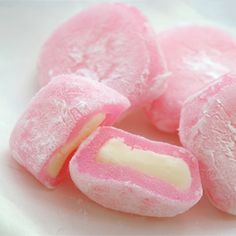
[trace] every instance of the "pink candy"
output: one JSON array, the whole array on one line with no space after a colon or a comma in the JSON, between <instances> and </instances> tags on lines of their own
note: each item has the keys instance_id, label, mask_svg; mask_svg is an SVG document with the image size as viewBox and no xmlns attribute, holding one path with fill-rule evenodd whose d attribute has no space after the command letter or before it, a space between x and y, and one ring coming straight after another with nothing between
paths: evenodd
<instances>
[{"instance_id":1,"label":"pink candy","mask_svg":"<svg viewBox=\"0 0 236 236\"><path fill-rule=\"evenodd\" d=\"M44 185L49 188L55 187L69 171L74 184L92 200L105 207L123 212L146 216L163 217L175 216L187 211L199 201L202 195L202 188L198 166L198 162L206 193L213 205L226 212L236 215L236 74L231 73L236 67L236 40L222 30L209 26L186 25L161 32L156 36L148 24L147 20L136 8L122 4L101 4L86 9L61 25L44 44L39 60L38 69L38 78L43 87L32 100L27 109L17 123L10 138L11 155ZM147 114L154 125L162 131L175 132L179 129L180 138L184 148L160 142L155 142L133 134L108 126L113 124L130 106L135 107L149 103L154 101L146 107ZM169 77L166 84L165 78L168 73ZM166 74L164 63L169 70Z\"/></svg>"},{"instance_id":2,"label":"pink candy","mask_svg":"<svg viewBox=\"0 0 236 236\"><path fill-rule=\"evenodd\" d=\"M198 158L203 182L205 190L211 201L216 207L226 212L236 215L236 74L224 76L222 79L211 85L194 96L190 97L185 103L181 112L180 127L180 136L182 144L187 148Z\"/></svg>"},{"instance_id":3,"label":"pink candy","mask_svg":"<svg viewBox=\"0 0 236 236\"><path fill-rule=\"evenodd\" d=\"M236 41L226 31L208 26L187 25L187 26L176 27L159 33L157 38L163 53L170 75L167 81L167 89L163 95L148 106L147 113L153 124L159 129L168 132L173 132L177 131L179 124L179 118L181 109L184 102L189 96L196 92L221 76L235 69L236 65Z\"/></svg>"},{"instance_id":4,"label":"pink candy","mask_svg":"<svg viewBox=\"0 0 236 236\"><path fill-rule=\"evenodd\" d=\"M60 182L66 170L66 164L71 155L83 140L95 129L100 125L111 125L119 116L119 115L129 107L129 103L127 99L115 91L102 84L83 76L69 75L63 75L55 78L46 86L37 93L22 116L17 123L11 135L10 144L12 156L41 182L46 186L51 188Z\"/></svg>"},{"instance_id":5,"label":"pink candy","mask_svg":"<svg viewBox=\"0 0 236 236\"><path fill-rule=\"evenodd\" d=\"M109 127L103 127L98 129L83 143L75 154L70 163L70 172L72 179L78 188L92 200L108 208L140 215L164 217L174 216L184 212L197 203L202 195L202 191L198 168L197 160L188 151L183 148L168 144L148 140L142 137L131 134L124 131Z\"/></svg>"},{"instance_id":6,"label":"pink candy","mask_svg":"<svg viewBox=\"0 0 236 236\"><path fill-rule=\"evenodd\" d=\"M160 76L164 71L156 41L155 34L148 25L147 19L135 8L124 4L101 4L86 9L63 24L54 32L44 45L40 57L38 71L39 78L41 85L47 84L53 76L66 73L77 73L88 74L90 78L97 80L116 90L128 98L131 102L133 106L142 105L144 101L158 97L163 90L164 78Z\"/></svg>"}]
</instances>

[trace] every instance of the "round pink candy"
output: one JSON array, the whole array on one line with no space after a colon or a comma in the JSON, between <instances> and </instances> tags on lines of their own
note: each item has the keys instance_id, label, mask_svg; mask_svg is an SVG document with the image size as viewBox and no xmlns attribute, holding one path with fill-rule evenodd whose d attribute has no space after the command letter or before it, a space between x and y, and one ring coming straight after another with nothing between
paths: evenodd
<instances>
[{"instance_id":1,"label":"round pink candy","mask_svg":"<svg viewBox=\"0 0 236 236\"><path fill-rule=\"evenodd\" d=\"M184 102L189 96L198 91L213 81L219 79L221 76L230 72L236 68L236 40L229 34L223 30L209 26L186 25L173 28L159 33L157 38L163 53L163 56L166 61L167 67L170 73L170 77L167 80L167 89L160 97L147 107L147 114L153 124L159 129L166 132L176 132L179 126L179 118L181 109Z\"/></svg>"},{"instance_id":2,"label":"round pink candy","mask_svg":"<svg viewBox=\"0 0 236 236\"><path fill-rule=\"evenodd\" d=\"M73 139L90 118L99 113L105 114L105 118L102 125L111 125L119 116L119 115L129 107L129 103L127 99L112 89L102 84L82 76L70 75L63 75L55 78L38 92L32 100L24 113L18 121L11 135L10 142L11 153L14 159L22 165L38 179L41 183L50 188L55 186L60 182L66 171L66 165L62 170L60 174L54 178L48 175L47 170L48 164L61 147Z\"/></svg>"},{"instance_id":3,"label":"round pink candy","mask_svg":"<svg viewBox=\"0 0 236 236\"><path fill-rule=\"evenodd\" d=\"M199 201L202 195L202 190L197 161L186 149L165 143L151 141L140 136L134 135L121 130L110 127L102 127L97 129L88 139L84 141L70 162L70 174L74 182L79 189L92 200L107 208L129 213L147 216L164 217L168 217L177 215L186 211ZM156 177L149 176L129 167L114 165L116 164L98 162L95 158L103 144L113 138L122 139L125 144L133 148L144 150L148 150L156 153L170 155L183 160L187 165L191 173L191 178L190 186L187 190L179 191L173 186L162 181Z\"/></svg>"},{"instance_id":4,"label":"round pink candy","mask_svg":"<svg viewBox=\"0 0 236 236\"><path fill-rule=\"evenodd\" d=\"M89 8L79 13L63 24L57 29L46 42L43 47L39 61L38 74L41 85L47 84L53 76L66 73L82 73L89 74L91 78L99 81L116 90L125 96L131 101L132 105L141 105L144 100L156 98L163 91L164 77L159 76L163 71L161 60L154 33L148 25L147 19L135 8L124 4L100 4Z\"/></svg>"},{"instance_id":5,"label":"round pink candy","mask_svg":"<svg viewBox=\"0 0 236 236\"><path fill-rule=\"evenodd\" d=\"M220 80L211 85L194 96L190 97L185 103L181 113L179 134L182 144L187 148L198 158L204 187L206 192L214 206L226 212L236 215L236 75L226 75Z\"/></svg>"}]
</instances>

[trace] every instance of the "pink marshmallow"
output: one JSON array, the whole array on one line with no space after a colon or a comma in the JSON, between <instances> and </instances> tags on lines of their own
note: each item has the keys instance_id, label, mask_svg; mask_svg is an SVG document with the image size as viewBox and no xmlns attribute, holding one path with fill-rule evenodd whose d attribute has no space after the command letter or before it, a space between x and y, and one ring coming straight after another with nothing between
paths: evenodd
<instances>
[{"instance_id":1,"label":"pink marshmallow","mask_svg":"<svg viewBox=\"0 0 236 236\"><path fill-rule=\"evenodd\" d=\"M120 115L124 111L129 107L129 103L127 99L114 90L86 77L73 75L63 75L55 78L46 86L39 91L32 100L24 113L18 121L11 135L10 142L11 153L14 159L17 161L36 177L41 183L50 188L54 187L61 181L65 174L67 165L71 155L80 143L95 129L100 125L111 125Z\"/></svg>"},{"instance_id":2,"label":"pink marshmallow","mask_svg":"<svg viewBox=\"0 0 236 236\"><path fill-rule=\"evenodd\" d=\"M151 141L140 136L134 135L121 130L110 127L101 127L85 140L73 157L70 162L70 174L76 186L86 195L91 199L96 202L107 208L129 213L147 216L164 217L168 217L177 215L186 211L191 207L198 202L202 195L202 189L199 174L197 160L184 148L164 143ZM121 141L130 148L130 152L136 149L162 155L170 155L176 161L182 161L190 173L190 179L189 186L183 190L179 190L174 186L165 182L160 178L149 175L134 169L134 164L131 164L131 167L113 163L99 162L98 158L102 149L106 143L114 139ZM172 175L167 163L164 169L170 175ZM134 154L131 159L136 158L138 154ZM105 151L108 155L112 155L110 151ZM146 158L141 163L144 167ZM156 175L159 171L155 169ZM120 157L122 154L115 154ZM178 176L173 177L178 179Z\"/></svg>"},{"instance_id":3,"label":"pink marshmallow","mask_svg":"<svg viewBox=\"0 0 236 236\"><path fill-rule=\"evenodd\" d=\"M123 4L100 4L89 8L76 15L60 26L51 36L44 45L39 59L38 74L41 85L47 84L53 76L66 73L78 73L89 74L91 78L99 81L116 90L128 98L134 106L141 105L145 100L149 100L157 97L164 90L165 76L158 76L163 73L164 69L156 42L156 36L149 26L147 20L136 8Z\"/></svg>"},{"instance_id":4,"label":"pink marshmallow","mask_svg":"<svg viewBox=\"0 0 236 236\"><path fill-rule=\"evenodd\" d=\"M147 114L153 124L159 129L166 132L176 132L179 125L180 112L184 102L189 96L198 91L213 81L217 80L223 75L235 70L236 64L236 40L229 34L223 30L209 26L186 25L167 30L160 33L157 38L163 53L163 57L165 58L170 75L167 81L167 88L163 95L147 107Z\"/></svg>"},{"instance_id":5,"label":"pink marshmallow","mask_svg":"<svg viewBox=\"0 0 236 236\"><path fill-rule=\"evenodd\" d=\"M181 113L179 134L182 144L187 148L198 158L204 187L207 194L213 205L222 210L223 211L236 215L236 74L230 74L225 76L221 79L187 100L184 105Z\"/></svg>"}]
</instances>

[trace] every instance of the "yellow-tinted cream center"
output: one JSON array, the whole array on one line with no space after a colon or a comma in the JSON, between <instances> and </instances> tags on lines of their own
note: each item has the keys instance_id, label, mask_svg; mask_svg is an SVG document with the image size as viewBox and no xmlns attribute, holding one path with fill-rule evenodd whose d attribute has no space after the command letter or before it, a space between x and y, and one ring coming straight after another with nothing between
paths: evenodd
<instances>
[{"instance_id":1,"label":"yellow-tinted cream center","mask_svg":"<svg viewBox=\"0 0 236 236\"><path fill-rule=\"evenodd\" d=\"M100 162L107 163L111 163L117 165L128 167L135 170L139 171L149 176L156 177L161 180L175 187L180 190L185 190L189 188L191 184L191 174L189 169L186 163L181 159L177 158L173 156L155 153L155 152L132 148L126 144L120 139L116 138L113 138L109 140L102 146L97 155L96 160Z\"/></svg>"},{"instance_id":2,"label":"yellow-tinted cream center","mask_svg":"<svg viewBox=\"0 0 236 236\"><path fill-rule=\"evenodd\" d=\"M54 178L58 175L66 160L69 155L79 146L81 142L91 134L104 120L106 116L102 113L98 113L90 119L88 121L81 129L77 136L72 140L68 143L65 144L55 155L49 162L47 169L47 172L50 177Z\"/></svg>"}]
</instances>

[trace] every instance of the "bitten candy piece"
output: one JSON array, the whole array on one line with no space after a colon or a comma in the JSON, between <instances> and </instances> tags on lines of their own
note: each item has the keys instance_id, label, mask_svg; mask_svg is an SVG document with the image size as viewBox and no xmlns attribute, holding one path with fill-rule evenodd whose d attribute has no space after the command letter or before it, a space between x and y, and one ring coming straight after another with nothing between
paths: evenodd
<instances>
[{"instance_id":1,"label":"bitten candy piece","mask_svg":"<svg viewBox=\"0 0 236 236\"><path fill-rule=\"evenodd\" d=\"M11 135L10 142L11 153L13 157L47 187L51 188L58 184L64 176L68 162L72 154L84 139L100 125L111 125L119 116L119 115L129 107L129 103L127 99L115 91L98 82L89 79L82 76L70 75L63 75L55 78L46 86L39 91L32 100L27 109L16 125Z\"/></svg>"},{"instance_id":2,"label":"bitten candy piece","mask_svg":"<svg viewBox=\"0 0 236 236\"><path fill-rule=\"evenodd\" d=\"M176 132L179 126L180 111L184 102L189 96L198 91L212 82L218 79L223 75L228 73L235 69L236 65L236 40L224 30L208 26L187 25L173 28L159 33L157 38L163 53L170 75L167 81L167 88L163 95L148 106L147 111L148 116L154 125L159 129L166 132Z\"/></svg>"},{"instance_id":3,"label":"bitten candy piece","mask_svg":"<svg viewBox=\"0 0 236 236\"><path fill-rule=\"evenodd\" d=\"M110 127L103 127L98 129L85 140L71 160L70 165L70 172L72 179L78 188L91 199L107 208L109 208L124 212L147 216L166 217L174 216L184 212L198 202L202 195L202 189L199 174L197 161L188 151L183 148L168 144L151 141L139 136L131 134L121 130Z\"/></svg>"},{"instance_id":4,"label":"bitten candy piece","mask_svg":"<svg viewBox=\"0 0 236 236\"><path fill-rule=\"evenodd\" d=\"M226 212L236 215L236 75L231 74L223 77L221 80L211 85L202 91L188 99L184 105L181 113L180 124L180 137L182 144L192 152L198 159L204 188L212 203L218 208Z\"/></svg>"},{"instance_id":5,"label":"bitten candy piece","mask_svg":"<svg viewBox=\"0 0 236 236\"><path fill-rule=\"evenodd\" d=\"M39 60L38 73L41 85L47 84L51 77L59 74L70 73L82 73L92 75L89 77L97 80L116 90L128 98L134 106L139 105L145 100L156 98L163 91L165 79L165 76L160 76L164 71L160 55L156 41L156 35L149 26L147 20L138 9L124 4L99 4L91 7L81 12L70 19L59 27L44 44Z\"/></svg>"}]
</instances>

